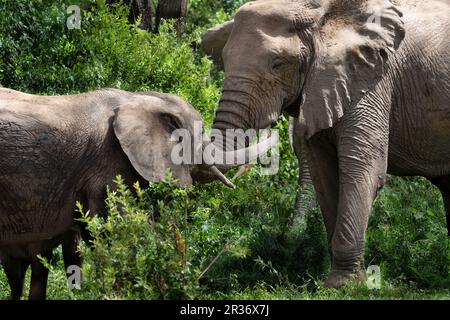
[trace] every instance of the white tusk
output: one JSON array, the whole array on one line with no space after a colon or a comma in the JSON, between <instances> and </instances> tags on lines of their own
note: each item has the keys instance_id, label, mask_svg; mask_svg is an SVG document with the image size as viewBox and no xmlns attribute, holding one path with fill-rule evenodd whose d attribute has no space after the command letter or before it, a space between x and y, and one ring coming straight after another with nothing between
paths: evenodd
<instances>
[{"instance_id":1,"label":"white tusk","mask_svg":"<svg viewBox=\"0 0 450 320\"><path fill-rule=\"evenodd\" d=\"M232 181L233 181L241 177L246 174L250 169L251 171L252 165L250 164L246 165L244 165L240 166L238 170L231 180Z\"/></svg>"},{"instance_id":2,"label":"white tusk","mask_svg":"<svg viewBox=\"0 0 450 320\"><path fill-rule=\"evenodd\" d=\"M274 133L266 139L258 143L245 148L225 152L216 146L212 143L206 147L212 149L205 153L203 158L206 164L211 165L215 164L218 165L230 167L234 167L245 164L255 163L257 159L266 153L277 145L279 141L279 135ZM212 150L214 151L215 156L210 155Z\"/></svg>"},{"instance_id":3,"label":"white tusk","mask_svg":"<svg viewBox=\"0 0 450 320\"><path fill-rule=\"evenodd\" d=\"M255 162L260 157L265 154L279 143L279 136L273 133L270 137L258 143L247 148L240 149L235 151L223 152L224 158L226 162L228 158L229 159L233 159L233 164L237 165L242 164L249 164ZM234 161L237 159L237 162Z\"/></svg>"},{"instance_id":4,"label":"white tusk","mask_svg":"<svg viewBox=\"0 0 450 320\"><path fill-rule=\"evenodd\" d=\"M210 169L213 174L222 182L227 186L233 189L237 188L236 187L223 173L214 166L211 166Z\"/></svg>"}]
</instances>

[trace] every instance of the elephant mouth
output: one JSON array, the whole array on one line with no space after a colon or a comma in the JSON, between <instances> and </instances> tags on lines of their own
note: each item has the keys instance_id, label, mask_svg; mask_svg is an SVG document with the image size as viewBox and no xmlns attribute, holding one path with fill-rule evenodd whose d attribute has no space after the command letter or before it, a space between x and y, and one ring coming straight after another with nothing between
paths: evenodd
<instances>
[{"instance_id":1,"label":"elephant mouth","mask_svg":"<svg viewBox=\"0 0 450 320\"><path fill-rule=\"evenodd\" d=\"M297 118L299 117L301 107L304 102L305 98L305 92L306 88L305 88L307 80L308 79L311 67L309 63L305 63L300 70L300 83L296 90L299 90L293 94L286 94L286 96L291 98L286 98L283 102L282 108L282 112L292 117Z\"/></svg>"},{"instance_id":2,"label":"elephant mouth","mask_svg":"<svg viewBox=\"0 0 450 320\"><path fill-rule=\"evenodd\" d=\"M283 106L282 111L292 117L297 118L299 117L300 111L300 106L302 105L303 101L303 89L293 101L289 101L285 103L283 103Z\"/></svg>"}]
</instances>

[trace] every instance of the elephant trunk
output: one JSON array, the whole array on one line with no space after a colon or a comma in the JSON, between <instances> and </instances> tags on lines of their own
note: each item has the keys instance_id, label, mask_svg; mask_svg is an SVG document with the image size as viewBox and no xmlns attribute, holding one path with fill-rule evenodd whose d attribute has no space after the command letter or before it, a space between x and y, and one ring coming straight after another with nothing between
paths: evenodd
<instances>
[{"instance_id":1,"label":"elephant trunk","mask_svg":"<svg viewBox=\"0 0 450 320\"><path fill-rule=\"evenodd\" d=\"M245 150L245 148L249 146L251 137L245 135L245 130L251 127L249 114L246 110L249 102L247 97L242 93L225 89L226 83L223 92L213 125L212 137L215 148L223 152L233 152L237 150ZM236 165L230 165L226 160L224 154L223 161L219 166L222 171L226 171L234 167Z\"/></svg>"},{"instance_id":2,"label":"elephant trunk","mask_svg":"<svg viewBox=\"0 0 450 320\"><path fill-rule=\"evenodd\" d=\"M235 167L240 166L255 162L259 157L267 152L278 143L277 137L270 137L253 145L250 143L257 137L256 124L257 115L252 110L255 99L249 94L244 89L248 84L237 85L236 79L228 79L225 83L220 103L212 129L211 140L204 141L204 160L206 164L212 165L211 172L223 182L227 185L232 186L232 183L222 174Z\"/></svg>"},{"instance_id":3,"label":"elephant trunk","mask_svg":"<svg viewBox=\"0 0 450 320\"><path fill-rule=\"evenodd\" d=\"M307 161L306 152L304 148L301 149L299 158L300 170L299 177L300 181L300 185L309 184L313 184L310 169Z\"/></svg>"},{"instance_id":4,"label":"elephant trunk","mask_svg":"<svg viewBox=\"0 0 450 320\"><path fill-rule=\"evenodd\" d=\"M255 115L250 110L251 97L247 94L243 92L239 92L232 90L228 90L224 89L220 102L219 107L216 113L216 117L212 128L224 131L228 129L239 129L246 130L251 128L255 128Z\"/></svg>"},{"instance_id":5,"label":"elephant trunk","mask_svg":"<svg viewBox=\"0 0 450 320\"><path fill-rule=\"evenodd\" d=\"M242 92L237 92L229 90L224 90L220 104L213 127L211 138L208 142L214 150L215 154L215 163L220 170L224 172L234 167L254 162L262 155L266 153L278 143L277 137L270 137L251 146L251 142L257 137L257 131L253 129L254 117L249 106L250 99L248 95Z\"/></svg>"}]
</instances>

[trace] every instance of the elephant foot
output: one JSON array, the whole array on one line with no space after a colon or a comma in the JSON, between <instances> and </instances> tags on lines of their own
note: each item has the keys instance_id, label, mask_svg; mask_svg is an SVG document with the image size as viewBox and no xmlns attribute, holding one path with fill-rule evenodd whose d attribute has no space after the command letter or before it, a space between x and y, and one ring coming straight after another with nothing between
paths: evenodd
<instances>
[{"instance_id":1,"label":"elephant foot","mask_svg":"<svg viewBox=\"0 0 450 320\"><path fill-rule=\"evenodd\" d=\"M326 281L325 284L326 287L331 288L338 289L350 283L352 283L357 282L355 283L359 285L363 283L364 283L364 273L361 271L354 272L346 271L331 271L331 272Z\"/></svg>"}]
</instances>

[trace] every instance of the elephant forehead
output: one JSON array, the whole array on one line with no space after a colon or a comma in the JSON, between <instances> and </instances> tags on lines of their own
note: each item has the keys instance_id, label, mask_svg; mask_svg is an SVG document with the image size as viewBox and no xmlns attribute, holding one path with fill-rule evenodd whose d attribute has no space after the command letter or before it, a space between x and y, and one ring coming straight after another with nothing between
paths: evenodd
<instances>
[{"instance_id":1,"label":"elephant forehead","mask_svg":"<svg viewBox=\"0 0 450 320\"><path fill-rule=\"evenodd\" d=\"M367 42L364 37L357 33L352 26L346 26L341 28L337 30L332 29L332 25L326 27L333 36L324 36L323 39L328 51L327 53L328 57L331 61L328 62L335 62L345 55L348 51L352 50L356 50L361 44ZM329 33L324 29L323 33L325 34Z\"/></svg>"},{"instance_id":2,"label":"elephant forehead","mask_svg":"<svg viewBox=\"0 0 450 320\"><path fill-rule=\"evenodd\" d=\"M293 10L300 5L299 3L290 1L262 1L250 2L240 8L235 17L235 22L244 22L253 23L257 21L273 26L279 24L283 24L294 21L296 17L297 10Z\"/></svg>"},{"instance_id":3,"label":"elephant forehead","mask_svg":"<svg viewBox=\"0 0 450 320\"><path fill-rule=\"evenodd\" d=\"M292 9L292 3L288 2L258 1L252 6L249 4L242 7L239 11L235 18L235 25L231 36L224 49L224 54L235 56L240 54L248 55L247 49L268 49L270 51L275 54L279 54L290 48L294 48L297 43L292 43L296 39L295 24L295 15ZM267 54L264 52L260 51L255 53Z\"/></svg>"}]
</instances>

